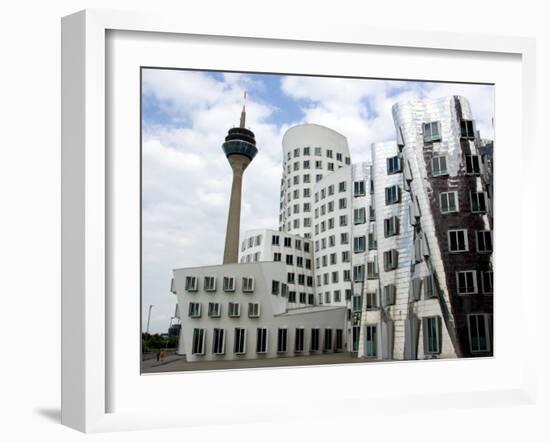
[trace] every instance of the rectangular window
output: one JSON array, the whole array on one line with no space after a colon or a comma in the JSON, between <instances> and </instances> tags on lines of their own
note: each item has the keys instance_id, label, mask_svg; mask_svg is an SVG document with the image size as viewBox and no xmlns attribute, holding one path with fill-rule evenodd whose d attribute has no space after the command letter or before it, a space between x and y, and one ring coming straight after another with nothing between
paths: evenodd
<instances>
[{"instance_id":1,"label":"rectangular window","mask_svg":"<svg viewBox=\"0 0 550 442\"><path fill-rule=\"evenodd\" d=\"M360 312L362 311L363 303L363 299L362 295L354 295L352 298L352 311L355 312Z\"/></svg>"},{"instance_id":2,"label":"rectangular window","mask_svg":"<svg viewBox=\"0 0 550 442\"><path fill-rule=\"evenodd\" d=\"M364 278L364 265L356 265L358 266L353 266L353 278L354 282L363 282Z\"/></svg>"},{"instance_id":3,"label":"rectangular window","mask_svg":"<svg viewBox=\"0 0 550 442\"><path fill-rule=\"evenodd\" d=\"M296 353L300 353L304 351L304 329L302 328L296 328L295 331L295 335L294 352Z\"/></svg>"},{"instance_id":4,"label":"rectangular window","mask_svg":"<svg viewBox=\"0 0 550 442\"><path fill-rule=\"evenodd\" d=\"M378 309L377 297L377 293L375 292L367 292L366 295L366 309L369 310L374 310Z\"/></svg>"},{"instance_id":5,"label":"rectangular window","mask_svg":"<svg viewBox=\"0 0 550 442\"><path fill-rule=\"evenodd\" d=\"M373 206L369 206L369 221L375 221L376 217L375 214L375 210Z\"/></svg>"},{"instance_id":6,"label":"rectangular window","mask_svg":"<svg viewBox=\"0 0 550 442\"><path fill-rule=\"evenodd\" d=\"M384 286L383 290L384 298L384 305L386 306L395 304L396 291L396 287L393 283L388 285Z\"/></svg>"},{"instance_id":7,"label":"rectangular window","mask_svg":"<svg viewBox=\"0 0 550 442\"><path fill-rule=\"evenodd\" d=\"M247 292L249 293L254 291L254 278L250 277L243 277L242 280L242 288L243 292Z\"/></svg>"},{"instance_id":8,"label":"rectangular window","mask_svg":"<svg viewBox=\"0 0 550 442\"><path fill-rule=\"evenodd\" d=\"M310 147L304 147L303 150L303 155L305 156L309 156L310 154Z\"/></svg>"},{"instance_id":9,"label":"rectangular window","mask_svg":"<svg viewBox=\"0 0 550 442\"><path fill-rule=\"evenodd\" d=\"M294 291L289 291L288 295L288 299L290 303L295 303L296 301L296 292Z\"/></svg>"},{"instance_id":10,"label":"rectangular window","mask_svg":"<svg viewBox=\"0 0 550 442\"><path fill-rule=\"evenodd\" d=\"M189 303L188 312L188 316L192 318L200 318L201 316L201 304L197 302L191 302Z\"/></svg>"},{"instance_id":11,"label":"rectangular window","mask_svg":"<svg viewBox=\"0 0 550 442\"><path fill-rule=\"evenodd\" d=\"M425 142L430 142L434 141L441 140L440 129L440 123L437 121L433 122L425 123L423 125L423 137Z\"/></svg>"},{"instance_id":12,"label":"rectangular window","mask_svg":"<svg viewBox=\"0 0 550 442\"><path fill-rule=\"evenodd\" d=\"M221 315L221 305L220 303L210 302L208 305L208 316L212 318L219 318Z\"/></svg>"},{"instance_id":13,"label":"rectangular window","mask_svg":"<svg viewBox=\"0 0 550 442\"><path fill-rule=\"evenodd\" d=\"M459 294L474 294L478 292L477 287L477 273L474 269L469 271L460 271L456 273L457 281L457 290Z\"/></svg>"},{"instance_id":14,"label":"rectangular window","mask_svg":"<svg viewBox=\"0 0 550 442\"><path fill-rule=\"evenodd\" d=\"M287 342L288 330L285 328L280 328L278 329L277 340L277 352L279 353L283 353L287 352Z\"/></svg>"},{"instance_id":15,"label":"rectangular window","mask_svg":"<svg viewBox=\"0 0 550 442\"><path fill-rule=\"evenodd\" d=\"M268 345L268 329L266 328L257 328L256 341L256 352L259 353L267 353Z\"/></svg>"},{"instance_id":16,"label":"rectangular window","mask_svg":"<svg viewBox=\"0 0 550 442\"><path fill-rule=\"evenodd\" d=\"M483 271L482 274L482 286L483 294L492 294L493 292L493 271Z\"/></svg>"},{"instance_id":17,"label":"rectangular window","mask_svg":"<svg viewBox=\"0 0 550 442\"><path fill-rule=\"evenodd\" d=\"M364 196L365 194L365 182L363 181L355 181L354 184L354 195L355 197Z\"/></svg>"},{"instance_id":18,"label":"rectangular window","mask_svg":"<svg viewBox=\"0 0 550 442\"><path fill-rule=\"evenodd\" d=\"M346 198L340 198L339 201L339 209L345 209L347 206L347 202Z\"/></svg>"},{"instance_id":19,"label":"rectangular window","mask_svg":"<svg viewBox=\"0 0 550 442\"><path fill-rule=\"evenodd\" d=\"M474 213L485 213L486 211L486 196L484 192L470 192L471 210Z\"/></svg>"},{"instance_id":20,"label":"rectangular window","mask_svg":"<svg viewBox=\"0 0 550 442\"><path fill-rule=\"evenodd\" d=\"M319 340L320 342L320 331L318 328L314 328L312 329L311 330L311 351L319 351L320 349Z\"/></svg>"},{"instance_id":21,"label":"rectangular window","mask_svg":"<svg viewBox=\"0 0 550 442\"><path fill-rule=\"evenodd\" d=\"M358 208L354 209L354 223L355 225L359 224L363 224L366 222L365 215L365 209L363 206L362 208Z\"/></svg>"},{"instance_id":22,"label":"rectangular window","mask_svg":"<svg viewBox=\"0 0 550 442\"><path fill-rule=\"evenodd\" d=\"M215 328L213 330L212 349L212 353L215 354L219 355L224 354L225 350L225 329Z\"/></svg>"},{"instance_id":23,"label":"rectangular window","mask_svg":"<svg viewBox=\"0 0 550 442\"><path fill-rule=\"evenodd\" d=\"M439 354L441 351L441 341L440 337L441 323L441 318L437 316L433 317L426 317L422 319L423 334L424 346L424 353L429 354Z\"/></svg>"},{"instance_id":24,"label":"rectangular window","mask_svg":"<svg viewBox=\"0 0 550 442\"><path fill-rule=\"evenodd\" d=\"M242 354L246 353L246 329L242 328L235 328L234 339L234 353L237 354Z\"/></svg>"},{"instance_id":25,"label":"rectangular window","mask_svg":"<svg viewBox=\"0 0 550 442\"><path fill-rule=\"evenodd\" d=\"M185 289L188 291L197 291L198 289L198 278L193 276L187 276L185 281Z\"/></svg>"},{"instance_id":26,"label":"rectangular window","mask_svg":"<svg viewBox=\"0 0 550 442\"><path fill-rule=\"evenodd\" d=\"M314 152L315 156L322 156L321 147L315 147Z\"/></svg>"},{"instance_id":27,"label":"rectangular window","mask_svg":"<svg viewBox=\"0 0 550 442\"><path fill-rule=\"evenodd\" d=\"M472 139L475 137L474 128L474 124L472 120L461 120L461 137L464 138L468 139Z\"/></svg>"},{"instance_id":28,"label":"rectangular window","mask_svg":"<svg viewBox=\"0 0 550 442\"><path fill-rule=\"evenodd\" d=\"M341 192L345 192L346 190L346 182L344 181L345 182L340 182L338 188L340 193Z\"/></svg>"},{"instance_id":29,"label":"rectangular window","mask_svg":"<svg viewBox=\"0 0 550 442\"><path fill-rule=\"evenodd\" d=\"M445 156L434 156L432 159L432 176L436 177L437 176L443 176L448 174L447 167L447 157Z\"/></svg>"},{"instance_id":30,"label":"rectangular window","mask_svg":"<svg viewBox=\"0 0 550 442\"><path fill-rule=\"evenodd\" d=\"M333 338L332 329L328 328L324 329L324 342L323 349L325 352L334 350L333 349Z\"/></svg>"},{"instance_id":31,"label":"rectangular window","mask_svg":"<svg viewBox=\"0 0 550 442\"><path fill-rule=\"evenodd\" d=\"M289 265L293 265L293 255L286 255L285 258L286 264Z\"/></svg>"},{"instance_id":32,"label":"rectangular window","mask_svg":"<svg viewBox=\"0 0 550 442\"><path fill-rule=\"evenodd\" d=\"M275 252L274 255L274 261L276 262L280 262L281 260L281 253Z\"/></svg>"},{"instance_id":33,"label":"rectangular window","mask_svg":"<svg viewBox=\"0 0 550 442\"><path fill-rule=\"evenodd\" d=\"M229 302L228 307L228 316L232 318L236 318L240 317L240 304L235 302Z\"/></svg>"},{"instance_id":34,"label":"rectangular window","mask_svg":"<svg viewBox=\"0 0 550 442\"><path fill-rule=\"evenodd\" d=\"M205 329L199 328L195 328L193 331L192 350L192 354L200 355L204 355L205 345L205 337L206 333Z\"/></svg>"},{"instance_id":35,"label":"rectangular window","mask_svg":"<svg viewBox=\"0 0 550 442\"><path fill-rule=\"evenodd\" d=\"M385 199L386 205L397 203L400 201L400 195L401 193L400 188L397 184L392 186L388 187L385 188Z\"/></svg>"},{"instance_id":36,"label":"rectangular window","mask_svg":"<svg viewBox=\"0 0 550 442\"><path fill-rule=\"evenodd\" d=\"M448 230L448 246L450 252L464 252L469 250L468 243L468 239L467 230L464 229L460 230Z\"/></svg>"},{"instance_id":37,"label":"rectangular window","mask_svg":"<svg viewBox=\"0 0 550 442\"><path fill-rule=\"evenodd\" d=\"M450 213L458 211L458 192L445 192L440 194L440 205L441 213Z\"/></svg>"},{"instance_id":38,"label":"rectangular window","mask_svg":"<svg viewBox=\"0 0 550 442\"><path fill-rule=\"evenodd\" d=\"M489 319L488 321L489 314L468 314L468 324L470 347L471 353L482 352L486 352L490 350L490 340Z\"/></svg>"},{"instance_id":39,"label":"rectangular window","mask_svg":"<svg viewBox=\"0 0 550 442\"><path fill-rule=\"evenodd\" d=\"M351 347L352 352L358 352L359 347L360 331L360 327L358 326L353 326L352 329L352 349Z\"/></svg>"},{"instance_id":40,"label":"rectangular window","mask_svg":"<svg viewBox=\"0 0 550 442\"><path fill-rule=\"evenodd\" d=\"M395 249L391 249L391 250L384 252L384 270L386 271L390 271L396 269L398 266L398 251Z\"/></svg>"},{"instance_id":41,"label":"rectangular window","mask_svg":"<svg viewBox=\"0 0 550 442\"><path fill-rule=\"evenodd\" d=\"M341 227L343 227L347 226L347 215L340 215L339 219L339 223Z\"/></svg>"},{"instance_id":42,"label":"rectangular window","mask_svg":"<svg viewBox=\"0 0 550 442\"><path fill-rule=\"evenodd\" d=\"M478 155L465 155L466 170L466 174L480 174L480 160Z\"/></svg>"},{"instance_id":43,"label":"rectangular window","mask_svg":"<svg viewBox=\"0 0 550 442\"><path fill-rule=\"evenodd\" d=\"M388 175L393 174L400 172L401 172L401 162L399 156L395 156L393 157L387 158L387 173Z\"/></svg>"},{"instance_id":44,"label":"rectangular window","mask_svg":"<svg viewBox=\"0 0 550 442\"><path fill-rule=\"evenodd\" d=\"M287 273L287 283L292 284L294 284L295 280L295 273L291 272Z\"/></svg>"},{"instance_id":45,"label":"rectangular window","mask_svg":"<svg viewBox=\"0 0 550 442\"><path fill-rule=\"evenodd\" d=\"M354 253L360 253L365 251L366 249L366 240L365 236L360 236L358 237L354 237L354 243L353 241L354 247Z\"/></svg>"},{"instance_id":46,"label":"rectangular window","mask_svg":"<svg viewBox=\"0 0 550 442\"><path fill-rule=\"evenodd\" d=\"M309 160L305 160L304 162L303 160L303 169L310 169L310 162Z\"/></svg>"},{"instance_id":47,"label":"rectangular window","mask_svg":"<svg viewBox=\"0 0 550 442\"><path fill-rule=\"evenodd\" d=\"M231 292L235 291L235 278L233 277L224 277L223 280L223 290L227 292Z\"/></svg>"},{"instance_id":48,"label":"rectangular window","mask_svg":"<svg viewBox=\"0 0 550 442\"><path fill-rule=\"evenodd\" d=\"M305 174L304 176L303 174L303 183L305 183L306 184L311 182L310 176L309 174Z\"/></svg>"},{"instance_id":49,"label":"rectangular window","mask_svg":"<svg viewBox=\"0 0 550 442\"><path fill-rule=\"evenodd\" d=\"M272 294L275 295L279 295L280 289L280 282L278 281L273 280L272 283Z\"/></svg>"},{"instance_id":50,"label":"rectangular window","mask_svg":"<svg viewBox=\"0 0 550 442\"><path fill-rule=\"evenodd\" d=\"M349 251L343 251L342 254L342 262L345 263L349 263L350 261L350 255Z\"/></svg>"},{"instance_id":51,"label":"rectangular window","mask_svg":"<svg viewBox=\"0 0 550 442\"><path fill-rule=\"evenodd\" d=\"M248 303L248 317L251 318L259 318L260 316L260 304L258 303Z\"/></svg>"},{"instance_id":52,"label":"rectangular window","mask_svg":"<svg viewBox=\"0 0 550 442\"><path fill-rule=\"evenodd\" d=\"M316 160L315 163L315 168L318 169L322 169L322 161L320 160Z\"/></svg>"},{"instance_id":53,"label":"rectangular window","mask_svg":"<svg viewBox=\"0 0 550 442\"><path fill-rule=\"evenodd\" d=\"M384 220L384 236L387 238L398 234L398 218L397 216L393 216Z\"/></svg>"},{"instance_id":54,"label":"rectangular window","mask_svg":"<svg viewBox=\"0 0 550 442\"><path fill-rule=\"evenodd\" d=\"M377 357L377 325L366 325L366 357Z\"/></svg>"},{"instance_id":55,"label":"rectangular window","mask_svg":"<svg viewBox=\"0 0 550 442\"><path fill-rule=\"evenodd\" d=\"M272 238L272 245L279 245L279 236L277 235L273 235Z\"/></svg>"},{"instance_id":56,"label":"rectangular window","mask_svg":"<svg viewBox=\"0 0 550 442\"><path fill-rule=\"evenodd\" d=\"M341 245L345 245L349 243L349 235L346 233L341 233L340 239L340 243Z\"/></svg>"},{"instance_id":57,"label":"rectangular window","mask_svg":"<svg viewBox=\"0 0 550 442\"><path fill-rule=\"evenodd\" d=\"M342 350L343 348L343 329L336 329L336 335L335 350Z\"/></svg>"},{"instance_id":58,"label":"rectangular window","mask_svg":"<svg viewBox=\"0 0 550 442\"><path fill-rule=\"evenodd\" d=\"M378 276L378 264L375 257L375 260L367 262L367 278L370 279L376 279Z\"/></svg>"},{"instance_id":59,"label":"rectangular window","mask_svg":"<svg viewBox=\"0 0 550 442\"><path fill-rule=\"evenodd\" d=\"M211 276L205 276L204 279L204 290L210 292L215 291L216 289L216 278Z\"/></svg>"},{"instance_id":60,"label":"rectangular window","mask_svg":"<svg viewBox=\"0 0 550 442\"><path fill-rule=\"evenodd\" d=\"M433 275L428 275L423 278L424 296L427 299L431 298L436 297L436 294L434 280Z\"/></svg>"},{"instance_id":61,"label":"rectangular window","mask_svg":"<svg viewBox=\"0 0 550 442\"><path fill-rule=\"evenodd\" d=\"M477 252L481 253L489 253L493 251L492 238L492 232L488 230L478 231L476 233Z\"/></svg>"}]
</instances>

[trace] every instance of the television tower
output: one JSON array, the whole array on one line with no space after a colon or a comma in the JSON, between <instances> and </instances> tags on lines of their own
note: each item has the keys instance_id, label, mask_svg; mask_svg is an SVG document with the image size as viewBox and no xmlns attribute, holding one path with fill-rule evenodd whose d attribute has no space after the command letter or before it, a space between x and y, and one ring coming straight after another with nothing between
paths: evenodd
<instances>
[{"instance_id":1,"label":"television tower","mask_svg":"<svg viewBox=\"0 0 550 442\"><path fill-rule=\"evenodd\" d=\"M233 172L233 176L228 217L227 224L223 264L238 263L238 258L240 227L241 198L242 188L242 180L244 172L257 153L255 136L253 132L245 128L246 118L246 103L247 93L245 90L244 95L244 101L240 119L240 125L229 130L224 142L222 148L228 160Z\"/></svg>"}]
</instances>

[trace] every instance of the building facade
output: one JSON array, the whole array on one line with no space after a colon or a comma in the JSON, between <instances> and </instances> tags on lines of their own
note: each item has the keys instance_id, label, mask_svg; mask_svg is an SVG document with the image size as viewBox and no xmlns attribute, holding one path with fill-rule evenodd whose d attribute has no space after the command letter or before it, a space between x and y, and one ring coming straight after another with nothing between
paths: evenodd
<instances>
[{"instance_id":1,"label":"building facade","mask_svg":"<svg viewBox=\"0 0 550 442\"><path fill-rule=\"evenodd\" d=\"M467 100L454 96L437 100L396 103L392 110L397 140L372 145L372 162L352 164L346 137L333 130L316 124L304 124L290 128L284 136L279 221L279 230L252 230L245 233L240 244L239 264L174 271L174 285L181 311L190 313L183 322L180 352L185 351L189 360L290 356L308 353L301 341L311 339L316 350L319 335L327 351L348 351L365 360L402 360L486 356L493 355L493 317L492 206L493 142L479 137ZM187 279L227 281L227 277L239 281L254 277L254 294L222 291L221 297L238 298L238 303L255 312L251 304L258 304L262 316L231 315L225 319L197 313L189 303L212 304L213 291L187 290ZM246 340L267 339L258 329L266 328L270 337L270 349L280 349L279 339L290 339L298 350L255 352L250 342L247 353L195 353L200 335L219 340L219 333L244 333L233 329L246 329ZM236 348L230 336L223 334L229 340L226 349Z\"/></svg>"}]
</instances>

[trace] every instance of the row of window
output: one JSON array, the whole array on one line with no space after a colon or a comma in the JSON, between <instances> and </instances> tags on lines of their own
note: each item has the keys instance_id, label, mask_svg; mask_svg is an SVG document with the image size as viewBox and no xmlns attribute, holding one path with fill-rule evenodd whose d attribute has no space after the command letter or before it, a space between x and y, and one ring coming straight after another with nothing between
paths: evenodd
<instances>
[{"instance_id":1,"label":"row of window","mask_svg":"<svg viewBox=\"0 0 550 442\"><path fill-rule=\"evenodd\" d=\"M215 292L217 289L217 278L214 276L205 276L203 279L203 290L207 292ZM195 276L186 276L185 283L185 290L189 292L195 292L199 290L199 278ZM236 278L229 276L223 276L223 283L222 287L225 292L236 292ZM254 277L242 277L242 291L250 293L254 291Z\"/></svg>"},{"instance_id":2,"label":"row of window","mask_svg":"<svg viewBox=\"0 0 550 442\"><path fill-rule=\"evenodd\" d=\"M295 175L291 178L287 178L286 187L287 190L291 188L294 185L299 185L300 183L300 175ZM311 182L311 175L309 174L306 174L302 175L302 183L305 184L310 184ZM316 183L322 180L323 178L323 174L315 174L315 181Z\"/></svg>"},{"instance_id":3,"label":"row of window","mask_svg":"<svg viewBox=\"0 0 550 442\"><path fill-rule=\"evenodd\" d=\"M481 294L493 294L493 271L487 271L467 270L465 271L460 271L456 272L457 293L462 295L469 294L476 294L480 293L479 281L478 277L481 281Z\"/></svg>"},{"instance_id":4,"label":"row of window","mask_svg":"<svg viewBox=\"0 0 550 442\"><path fill-rule=\"evenodd\" d=\"M261 244L262 239L262 235L257 235L248 238L243 241L241 247L241 251L243 251L247 249L247 248L251 248L256 246L260 246Z\"/></svg>"},{"instance_id":5,"label":"row of window","mask_svg":"<svg viewBox=\"0 0 550 442\"><path fill-rule=\"evenodd\" d=\"M469 252L468 229L460 229L458 230L450 230L447 232L448 246L448 250L453 253L462 252ZM493 251L492 236L492 232L488 230L475 231L476 249L478 253L489 253Z\"/></svg>"},{"instance_id":6,"label":"row of window","mask_svg":"<svg viewBox=\"0 0 550 442\"><path fill-rule=\"evenodd\" d=\"M313 164L316 169L323 169L323 161L317 160L310 162L310 160L305 160L301 163L296 160L292 165L292 169L290 164L287 164L287 173L291 173L293 171L300 171L300 164L302 164L302 169L306 170L310 169ZM335 171L335 162L326 162L327 170L331 171ZM343 166L340 164L338 164L338 168L341 168Z\"/></svg>"},{"instance_id":7,"label":"row of window","mask_svg":"<svg viewBox=\"0 0 550 442\"><path fill-rule=\"evenodd\" d=\"M294 248L297 250L302 250L302 247L305 253L310 252L310 243L301 239L294 239ZM271 242L272 245L280 246L280 235L272 235ZM293 242L292 238L288 237L283 238L284 243L284 247L292 247Z\"/></svg>"},{"instance_id":8,"label":"row of window","mask_svg":"<svg viewBox=\"0 0 550 442\"><path fill-rule=\"evenodd\" d=\"M423 123L423 137L425 142L441 141L441 123L438 121ZM461 120L460 124L461 138L468 139L474 139L475 135L474 122L471 120Z\"/></svg>"},{"instance_id":9,"label":"row of window","mask_svg":"<svg viewBox=\"0 0 550 442\"><path fill-rule=\"evenodd\" d=\"M285 261L286 265L294 266L302 268L311 269L311 259L306 258L306 259L300 256L296 256L296 260L294 260L294 255L286 254L285 257ZM273 252L273 260L276 262L281 262L282 254L278 252Z\"/></svg>"},{"instance_id":10,"label":"row of window","mask_svg":"<svg viewBox=\"0 0 550 442\"><path fill-rule=\"evenodd\" d=\"M310 156L311 152L311 148L308 146L302 148L302 152L303 156ZM322 156L322 147L314 147L314 156ZM332 149L326 149L325 154L327 158L332 158L334 157ZM293 151L293 157L296 158L300 156L300 148L295 148ZM342 153L336 152L335 157L337 161L343 161L343 157ZM292 156L290 150L287 154L287 160L291 160ZM346 164L350 164L350 158L346 156L345 161Z\"/></svg>"},{"instance_id":11,"label":"row of window","mask_svg":"<svg viewBox=\"0 0 550 442\"><path fill-rule=\"evenodd\" d=\"M309 352L342 350L344 347L344 342L343 329L333 329L327 328L323 329L315 328L310 329ZM195 355L204 355L206 351L206 329L202 328L194 328L193 333L191 353ZM223 355L226 351L225 347L226 335L226 330L222 328L214 328L212 332L212 337L211 350L212 354ZM234 328L233 333L233 354L246 354L247 350L247 329L243 328ZM255 351L259 354L264 354L269 352L269 329L265 328L256 328L256 342ZM290 351L289 340L289 333L288 328L278 328L276 331L276 349L277 353L286 353ZM296 328L294 334L294 345L293 349L294 353L301 353L306 351L306 329L302 328ZM324 333L321 337L321 329Z\"/></svg>"},{"instance_id":12,"label":"row of window","mask_svg":"<svg viewBox=\"0 0 550 442\"><path fill-rule=\"evenodd\" d=\"M220 318L222 315L222 308L221 303L215 302L208 302L208 317L213 318ZM200 318L202 315L202 304L199 302L190 302L188 306L188 316L191 318ZM239 318L241 315L240 303L236 302L228 302L228 317L233 318ZM260 303L248 303L248 318L260 318Z\"/></svg>"},{"instance_id":13,"label":"row of window","mask_svg":"<svg viewBox=\"0 0 550 442\"><path fill-rule=\"evenodd\" d=\"M326 249L328 244L328 247L334 247L336 244L336 235L330 235L315 241L315 252ZM346 232L340 234L340 244L345 245L349 244L349 234Z\"/></svg>"}]
</instances>

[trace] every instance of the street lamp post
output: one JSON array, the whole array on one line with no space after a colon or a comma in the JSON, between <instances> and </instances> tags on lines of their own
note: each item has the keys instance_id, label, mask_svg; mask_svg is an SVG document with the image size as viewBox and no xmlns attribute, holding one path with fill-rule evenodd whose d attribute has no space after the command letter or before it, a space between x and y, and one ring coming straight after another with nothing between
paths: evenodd
<instances>
[{"instance_id":1,"label":"street lamp post","mask_svg":"<svg viewBox=\"0 0 550 442\"><path fill-rule=\"evenodd\" d=\"M149 334L150 319L151 317L151 311L154 305L149 305L148 315L146 331L146 334Z\"/></svg>"}]
</instances>

